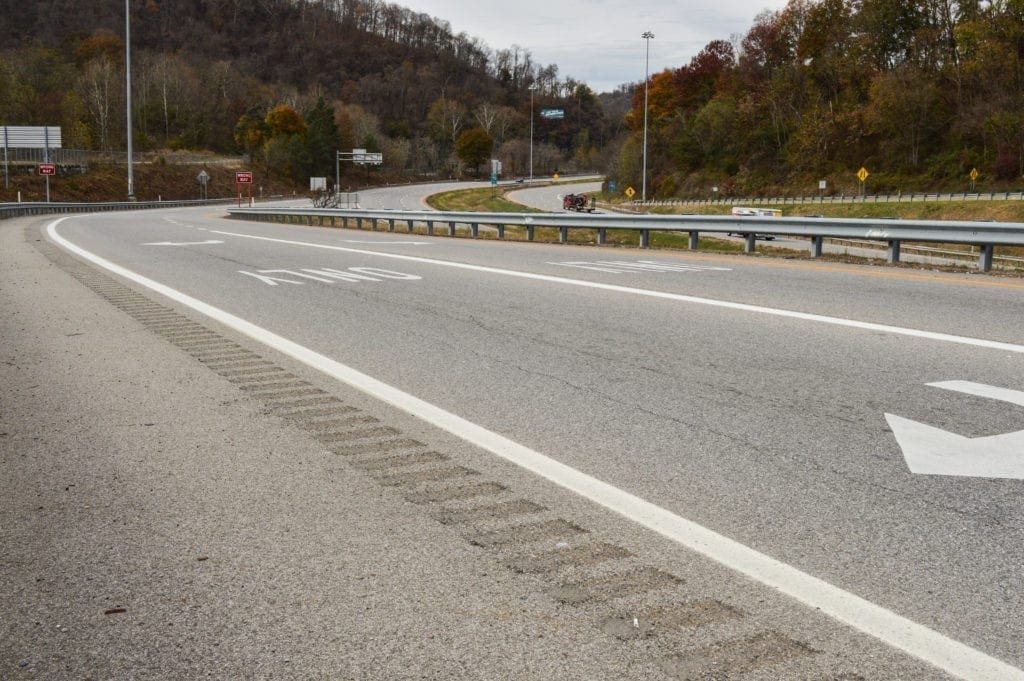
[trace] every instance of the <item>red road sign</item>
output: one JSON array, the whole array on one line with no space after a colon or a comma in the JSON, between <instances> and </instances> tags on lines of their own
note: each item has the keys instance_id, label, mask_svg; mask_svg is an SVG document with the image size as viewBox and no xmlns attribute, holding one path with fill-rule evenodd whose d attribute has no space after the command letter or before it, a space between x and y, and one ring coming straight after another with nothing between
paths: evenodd
<instances>
[{"instance_id":1,"label":"red road sign","mask_svg":"<svg viewBox=\"0 0 1024 681\"><path fill-rule=\"evenodd\" d=\"M253 184L253 176L251 171L236 171L236 183L241 184Z\"/></svg>"},{"instance_id":2,"label":"red road sign","mask_svg":"<svg viewBox=\"0 0 1024 681\"><path fill-rule=\"evenodd\" d=\"M55 164L44 164L38 164L38 175L55 175L56 171Z\"/></svg>"}]
</instances>

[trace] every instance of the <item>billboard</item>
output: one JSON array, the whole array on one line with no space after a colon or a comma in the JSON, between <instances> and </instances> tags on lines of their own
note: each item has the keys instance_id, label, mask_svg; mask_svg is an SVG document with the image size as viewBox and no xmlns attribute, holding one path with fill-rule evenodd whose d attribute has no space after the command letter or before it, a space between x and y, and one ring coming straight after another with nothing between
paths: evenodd
<instances>
[{"instance_id":1,"label":"billboard","mask_svg":"<svg viewBox=\"0 0 1024 681\"><path fill-rule=\"evenodd\" d=\"M0 126L0 147L9 148L22 148L39 149L48 148L53 149L62 148L61 126Z\"/></svg>"},{"instance_id":2,"label":"billboard","mask_svg":"<svg viewBox=\"0 0 1024 681\"><path fill-rule=\"evenodd\" d=\"M549 119L564 119L564 109L543 108L540 113L542 118Z\"/></svg>"}]
</instances>

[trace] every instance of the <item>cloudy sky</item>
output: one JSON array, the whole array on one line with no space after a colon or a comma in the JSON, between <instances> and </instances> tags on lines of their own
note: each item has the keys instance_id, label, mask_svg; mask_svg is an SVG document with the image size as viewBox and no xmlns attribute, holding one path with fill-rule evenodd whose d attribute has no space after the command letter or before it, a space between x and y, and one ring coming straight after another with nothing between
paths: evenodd
<instances>
[{"instance_id":1,"label":"cloudy sky","mask_svg":"<svg viewBox=\"0 0 1024 681\"><path fill-rule=\"evenodd\" d=\"M626 2L606 0L572 1L528 0L397 0L396 4L448 21L456 33L463 32L481 39L494 49L506 48L516 44L531 51L536 64L558 64L560 77L571 77L586 82L597 91L611 90L621 83L643 81L645 46L641 34L648 30L656 34L650 45L650 69L652 73L666 68L684 65L709 41L746 33L757 14L766 9L777 10L785 6L785 0L694 0L684 3L661 0L633 0Z\"/></svg>"}]
</instances>

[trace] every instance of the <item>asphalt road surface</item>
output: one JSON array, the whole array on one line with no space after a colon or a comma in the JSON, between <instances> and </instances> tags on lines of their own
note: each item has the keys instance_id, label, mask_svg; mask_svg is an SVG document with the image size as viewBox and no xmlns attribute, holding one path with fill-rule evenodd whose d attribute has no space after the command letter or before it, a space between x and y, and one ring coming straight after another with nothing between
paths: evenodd
<instances>
[{"instance_id":1,"label":"asphalt road surface","mask_svg":"<svg viewBox=\"0 0 1024 681\"><path fill-rule=\"evenodd\" d=\"M0 674L3 678L214 677L767 679L1024 678L1023 393L1022 283L1011 279L743 257L429 237L225 220L219 211L189 209L12 221L0 224L4 315L0 444L3 455L3 627Z\"/></svg>"}]
</instances>

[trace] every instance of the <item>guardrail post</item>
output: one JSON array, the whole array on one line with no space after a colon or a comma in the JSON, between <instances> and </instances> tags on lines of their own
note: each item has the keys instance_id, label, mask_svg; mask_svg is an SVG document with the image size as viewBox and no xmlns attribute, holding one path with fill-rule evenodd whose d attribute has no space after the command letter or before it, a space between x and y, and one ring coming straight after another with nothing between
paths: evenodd
<instances>
[{"instance_id":1,"label":"guardrail post","mask_svg":"<svg viewBox=\"0 0 1024 681\"><path fill-rule=\"evenodd\" d=\"M330 218L330 226L332 227L336 227L336 220L335 216L332 215Z\"/></svg>"},{"instance_id":2,"label":"guardrail post","mask_svg":"<svg viewBox=\"0 0 1024 681\"><path fill-rule=\"evenodd\" d=\"M479 234L479 223L471 223L470 226L472 238L478 238Z\"/></svg>"},{"instance_id":3,"label":"guardrail post","mask_svg":"<svg viewBox=\"0 0 1024 681\"><path fill-rule=\"evenodd\" d=\"M823 249L823 236L812 236L811 240L810 255L813 258L817 258L821 257Z\"/></svg>"},{"instance_id":4,"label":"guardrail post","mask_svg":"<svg viewBox=\"0 0 1024 681\"><path fill-rule=\"evenodd\" d=\"M370 227L371 231L376 231L377 229L377 219L378 218L374 217L370 219Z\"/></svg>"},{"instance_id":5,"label":"guardrail post","mask_svg":"<svg viewBox=\"0 0 1024 681\"><path fill-rule=\"evenodd\" d=\"M526 227L527 231L527 241L534 241L535 231L535 227L531 225Z\"/></svg>"},{"instance_id":6,"label":"guardrail post","mask_svg":"<svg viewBox=\"0 0 1024 681\"><path fill-rule=\"evenodd\" d=\"M992 266L994 251L994 244L983 244L980 248L979 260L978 265L978 269L983 272L987 272L991 270Z\"/></svg>"},{"instance_id":7,"label":"guardrail post","mask_svg":"<svg viewBox=\"0 0 1024 681\"><path fill-rule=\"evenodd\" d=\"M640 241L639 248L645 249L650 247L650 230L643 229L645 230L640 230Z\"/></svg>"},{"instance_id":8,"label":"guardrail post","mask_svg":"<svg viewBox=\"0 0 1024 681\"><path fill-rule=\"evenodd\" d=\"M499 240L503 240L505 236L505 224L496 225L497 232Z\"/></svg>"},{"instance_id":9,"label":"guardrail post","mask_svg":"<svg viewBox=\"0 0 1024 681\"><path fill-rule=\"evenodd\" d=\"M348 228L348 217L343 215L342 220L342 227L346 229Z\"/></svg>"},{"instance_id":10,"label":"guardrail post","mask_svg":"<svg viewBox=\"0 0 1024 681\"><path fill-rule=\"evenodd\" d=\"M753 233L744 234L745 239L744 252L747 253L751 253L755 252L756 248L756 235Z\"/></svg>"},{"instance_id":11,"label":"guardrail post","mask_svg":"<svg viewBox=\"0 0 1024 681\"><path fill-rule=\"evenodd\" d=\"M388 220L388 232L394 232L395 230L395 218L394 220L393 218Z\"/></svg>"},{"instance_id":12,"label":"guardrail post","mask_svg":"<svg viewBox=\"0 0 1024 681\"><path fill-rule=\"evenodd\" d=\"M699 246L699 231L690 231L689 234L688 248L691 250L698 250Z\"/></svg>"},{"instance_id":13,"label":"guardrail post","mask_svg":"<svg viewBox=\"0 0 1024 681\"><path fill-rule=\"evenodd\" d=\"M358 230L362 230L363 226L363 218L361 217L357 217L356 220L356 229Z\"/></svg>"},{"instance_id":14,"label":"guardrail post","mask_svg":"<svg viewBox=\"0 0 1024 681\"><path fill-rule=\"evenodd\" d=\"M605 228L598 228L598 245L606 245L607 229Z\"/></svg>"},{"instance_id":15,"label":"guardrail post","mask_svg":"<svg viewBox=\"0 0 1024 681\"><path fill-rule=\"evenodd\" d=\"M427 221L427 232L428 236L433 236L434 232L434 222L432 221Z\"/></svg>"},{"instance_id":16,"label":"guardrail post","mask_svg":"<svg viewBox=\"0 0 1024 681\"><path fill-rule=\"evenodd\" d=\"M311 216L307 216L306 222L308 226L313 226L313 216L309 215Z\"/></svg>"},{"instance_id":17,"label":"guardrail post","mask_svg":"<svg viewBox=\"0 0 1024 681\"><path fill-rule=\"evenodd\" d=\"M407 231L408 235L413 233L414 225L413 220L407 220Z\"/></svg>"},{"instance_id":18,"label":"guardrail post","mask_svg":"<svg viewBox=\"0 0 1024 681\"><path fill-rule=\"evenodd\" d=\"M566 244L568 240L568 227L564 226L561 226L560 229L559 243Z\"/></svg>"},{"instance_id":19,"label":"guardrail post","mask_svg":"<svg viewBox=\"0 0 1024 681\"><path fill-rule=\"evenodd\" d=\"M888 244L887 261L891 264L896 264L900 262L900 240L890 240Z\"/></svg>"},{"instance_id":20,"label":"guardrail post","mask_svg":"<svg viewBox=\"0 0 1024 681\"><path fill-rule=\"evenodd\" d=\"M449 222L449 227L448 236L453 238L456 234L456 223L454 222Z\"/></svg>"}]
</instances>

